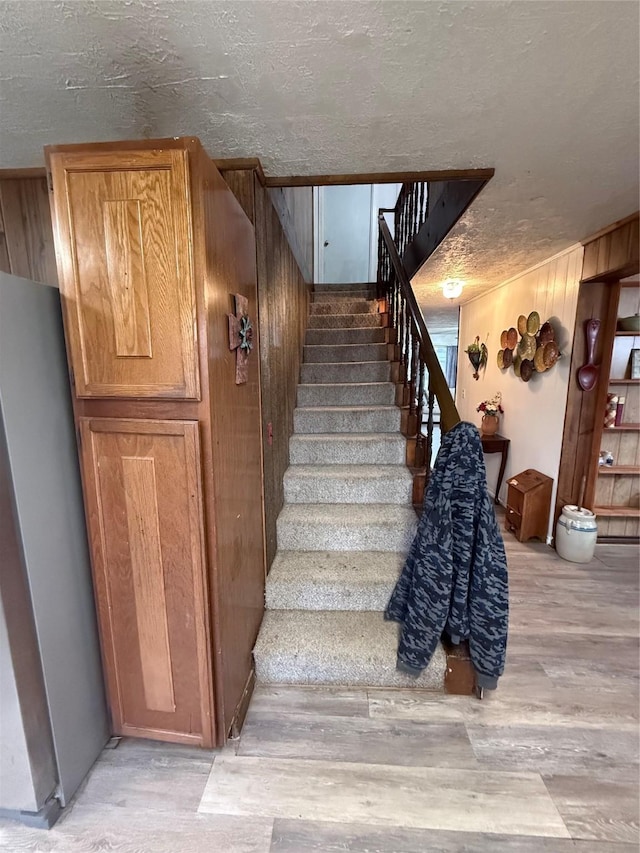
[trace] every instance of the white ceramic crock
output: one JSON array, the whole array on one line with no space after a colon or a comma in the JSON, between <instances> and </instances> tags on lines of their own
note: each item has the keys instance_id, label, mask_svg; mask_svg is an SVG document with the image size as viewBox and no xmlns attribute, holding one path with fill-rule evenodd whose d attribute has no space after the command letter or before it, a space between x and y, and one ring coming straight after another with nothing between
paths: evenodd
<instances>
[{"instance_id":1,"label":"white ceramic crock","mask_svg":"<svg viewBox=\"0 0 640 853\"><path fill-rule=\"evenodd\" d=\"M590 510L574 505L565 505L556 526L556 534L555 543L558 554L565 560L578 563L589 563L593 557L597 538L597 523L595 514Z\"/></svg>"}]
</instances>

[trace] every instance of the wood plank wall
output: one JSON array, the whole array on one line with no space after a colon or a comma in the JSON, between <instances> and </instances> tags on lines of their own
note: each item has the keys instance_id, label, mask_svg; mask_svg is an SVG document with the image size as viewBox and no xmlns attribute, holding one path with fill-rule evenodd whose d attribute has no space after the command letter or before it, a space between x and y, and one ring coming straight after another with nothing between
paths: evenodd
<instances>
[{"instance_id":1,"label":"wood plank wall","mask_svg":"<svg viewBox=\"0 0 640 853\"><path fill-rule=\"evenodd\" d=\"M314 261L313 187L309 186L299 187L275 187L268 190L269 197L276 210L291 249L306 282L313 283Z\"/></svg>"},{"instance_id":2,"label":"wood plank wall","mask_svg":"<svg viewBox=\"0 0 640 853\"><path fill-rule=\"evenodd\" d=\"M0 177L0 270L10 274L57 286L58 282L46 177L4 178Z\"/></svg>"},{"instance_id":3,"label":"wood plank wall","mask_svg":"<svg viewBox=\"0 0 640 853\"><path fill-rule=\"evenodd\" d=\"M257 258L263 442L263 466L267 571L271 566L276 550L276 519L284 503L283 476L289 464L289 439L293 430L293 412L295 407L311 291L301 271L270 194L261 182L258 171L246 169L223 170L223 175L255 227Z\"/></svg>"},{"instance_id":4,"label":"wood plank wall","mask_svg":"<svg viewBox=\"0 0 640 853\"><path fill-rule=\"evenodd\" d=\"M289 439L293 431L293 418L309 309L310 287L306 283L268 193L256 177L255 182L255 220L258 266L258 292L261 344L263 437L267 567L271 566L276 550L276 519L284 503L283 476L289 464ZM268 438L271 423L272 441Z\"/></svg>"}]
</instances>

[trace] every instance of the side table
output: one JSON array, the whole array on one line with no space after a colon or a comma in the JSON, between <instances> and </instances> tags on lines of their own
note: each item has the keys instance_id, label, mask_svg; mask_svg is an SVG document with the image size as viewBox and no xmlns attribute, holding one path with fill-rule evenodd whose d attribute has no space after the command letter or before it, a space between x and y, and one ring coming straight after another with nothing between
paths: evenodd
<instances>
[{"instance_id":1,"label":"side table","mask_svg":"<svg viewBox=\"0 0 640 853\"><path fill-rule=\"evenodd\" d=\"M483 453L488 454L501 453L501 461L497 480L497 484L495 494L495 503L499 504L499 493L505 470L510 442L510 439L504 437L496 433L490 436L481 434L480 435Z\"/></svg>"}]
</instances>

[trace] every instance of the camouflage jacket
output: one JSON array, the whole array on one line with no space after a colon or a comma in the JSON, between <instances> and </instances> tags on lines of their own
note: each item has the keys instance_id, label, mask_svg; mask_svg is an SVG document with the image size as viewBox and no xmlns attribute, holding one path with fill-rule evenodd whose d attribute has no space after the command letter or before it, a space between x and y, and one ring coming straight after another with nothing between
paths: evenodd
<instances>
[{"instance_id":1,"label":"camouflage jacket","mask_svg":"<svg viewBox=\"0 0 640 853\"><path fill-rule=\"evenodd\" d=\"M479 686L494 689L504 669L508 626L508 577L504 545L487 488L484 462L478 428L469 423L459 423L444 436L424 499L424 509L404 567L386 610L384 617L401 623L397 668L417 676L428 664L443 633L448 634L454 643L468 638L471 658Z\"/></svg>"}]
</instances>

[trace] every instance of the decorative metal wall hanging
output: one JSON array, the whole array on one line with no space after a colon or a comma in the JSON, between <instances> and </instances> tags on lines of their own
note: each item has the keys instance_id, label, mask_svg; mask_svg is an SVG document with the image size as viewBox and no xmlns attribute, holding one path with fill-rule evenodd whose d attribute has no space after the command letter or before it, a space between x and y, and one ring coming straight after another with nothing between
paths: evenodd
<instances>
[{"instance_id":1,"label":"decorative metal wall hanging","mask_svg":"<svg viewBox=\"0 0 640 853\"><path fill-rule=\"evenodd\" d=\"M479 379L479 370L486 368L488 357L488 350L485 344L480 342L480 337L476 336L474 343L468 346L465 351L474 369L473 377L477 380Z\"/></svg>"},{"instance_id":2,"label":"decorative metal wall hanging","mask_svg":"<svg viewBox=\"0 0 640 853\"><path fill-rule=\"evenodd\" d=\"M240 294L235 294L235 314L228 314L229 326L229 348L236 351L236 367L235 384L246 384L248 377L248 358L253 346L253 327L248 314L248 299Z\"/></svg>"}]
</instances>

